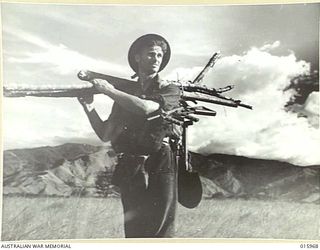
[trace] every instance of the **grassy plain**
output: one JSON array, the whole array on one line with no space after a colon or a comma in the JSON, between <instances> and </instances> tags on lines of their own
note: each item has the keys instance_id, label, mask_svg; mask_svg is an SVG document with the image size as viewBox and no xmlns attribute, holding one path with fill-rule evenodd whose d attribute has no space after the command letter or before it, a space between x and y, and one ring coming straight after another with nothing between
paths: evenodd
<instances>
[{"instance_id":1,"label":"grassy plain","mask_svg":"<svg viewBox=\"0 0 320 250\"><path fill-rule=\"evenodd\" d=\"M203 200L196 209L187 209L181 206L178 207L176 233L176 238L249 238L272 239L320 239L320 205L312 204L291 203L278 201L238 200ZM120 199L114 198L51 198L3 197L2 240L7 241L30 240L67 239L95 239L118 238L124 238L122 220L122 210Z\"/></svg>"}]
</instances>

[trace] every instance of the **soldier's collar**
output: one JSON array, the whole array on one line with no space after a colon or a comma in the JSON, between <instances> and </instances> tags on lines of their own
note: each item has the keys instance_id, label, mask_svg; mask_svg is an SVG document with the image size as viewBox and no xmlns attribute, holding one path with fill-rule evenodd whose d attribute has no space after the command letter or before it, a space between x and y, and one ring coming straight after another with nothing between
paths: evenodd
<instances>
[{"instance_id":1,"label":"soldier's collar","mask_svg":"<svg viewBox=\"0 0 320 250\"><path fill-rule=\"evenodd\" d=\"M149 84L147 89L143 90L142 85L140 85L141 90L144 92L151 92L155 90L159 90L169 85L170 83L169 81L161 79L161 78L158 74L153 78L151 78L146 81L149 81Z\"/></svg>"},{"instance_id":2,"label":"soldier's collar","mask_svg":"<svg viewBox=\"0 0 320 250\"><path fill-rule=\"evenodd\" d=\"M152 79L150 80L154 82L151 84L154 88L159 89L160 89L169 85L170 83L170 81L162 79L158 74Z\"/></svg>"},{"instance_id":3,"label":"soldier's collar","mask_svg":"<svg viewBox=\"0 0 320 250\"><path fill-rule=\"evenodd\" d=\"M143 92L147 92L155 89L159 89L159 76L158 73L155 77L148 79L144 82L147 86L147 87L145 90L143 87L143 83L141 83L140 81L140 87Z\"/></svg>"}]
</instances>

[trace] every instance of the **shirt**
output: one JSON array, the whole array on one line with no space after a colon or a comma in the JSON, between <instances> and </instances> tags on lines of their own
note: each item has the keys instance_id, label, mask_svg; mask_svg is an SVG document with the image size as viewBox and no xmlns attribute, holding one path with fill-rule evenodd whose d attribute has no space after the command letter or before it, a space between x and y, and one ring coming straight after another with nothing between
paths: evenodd
<instances>
[{"instance_id":1,"label":"shirt","mask_svg":"<svg viewBox=\"0 0 320 250\"><path fill-rule=\"evenodd\" d=\"M173 125L166 121L161 117L148 121L146 117L137 115L126 110L116 103L114 103L108 122L114 122L117 126L117 131L115 132L111 141L113 147L117 153L144 154L150 154L159 150L161 146L163 138L170 136L173 129ZM160 113L161 110L166 111L179 107L180 93L179 87L167 81L161 80L158 75L152 79L148 89L143 91L140 85L127 83L116 87L120 90L144 99L151 100L159 103L160 107L155 113Z\"/></svg>"}]
</instances>

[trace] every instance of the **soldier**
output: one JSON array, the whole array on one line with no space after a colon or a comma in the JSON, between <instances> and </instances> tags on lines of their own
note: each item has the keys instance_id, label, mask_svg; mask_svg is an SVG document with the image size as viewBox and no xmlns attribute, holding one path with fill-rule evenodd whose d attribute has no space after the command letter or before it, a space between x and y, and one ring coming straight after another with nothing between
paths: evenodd
<instances>
[{"instance_id":1,"label":"soldier","mask_svg":"<svg viewBox=\"0 0 320 250\"><path fill-rule=\"evenodd\" d=\"M125 236L142 238L153 237L172 237L174 232L174 224L177 201L177 167L173 141L177 138L173 125L165 121L161 117L150 120L146 119L163 111L168 111L179 106L180 92L179 87L161 80L158 74L167 64L170 58L170 46L164 38L155 34L148 34L139 38L131 45L128 55L128 62L138 78L137 84L124 84L115 88L105 80L95 79L91 81L96 89L114 100L114 104L110 116L106 121L102 121L93 106L93 96L78 98L83 107L95 132L102 141L111 141L113 147L119 156L112 182L120 187L124 216Z\"/></svg>"}]
</instances>

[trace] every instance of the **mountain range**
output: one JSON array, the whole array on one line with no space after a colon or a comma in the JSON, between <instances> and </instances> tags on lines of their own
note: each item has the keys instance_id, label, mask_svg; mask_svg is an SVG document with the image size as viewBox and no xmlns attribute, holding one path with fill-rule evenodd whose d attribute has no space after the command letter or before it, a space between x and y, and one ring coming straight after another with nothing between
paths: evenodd
<instances>
[{"instance_id":1,"label":"mountain range","mask_svg":"<svg viewBox=\"0 0 320 250\"><path fill-rule=\"evenodd\" d=\"M116 155L110 146L101 147L82 144L69 143L53 147L49 146L29 149L17 149L4 151L3 170L3 194L14 196L84 196L88 197L119 196L119 190L111 184L112 173L117 162ZM283 162L272 160L255 159L239 156L220 154L214 154L206 156L192 153L192 166L200 174L203 190L203 199L223 199L230 198L276 200L313 203L320 203L320 165L302 167Z\"/></svg>"}]
</instances>

